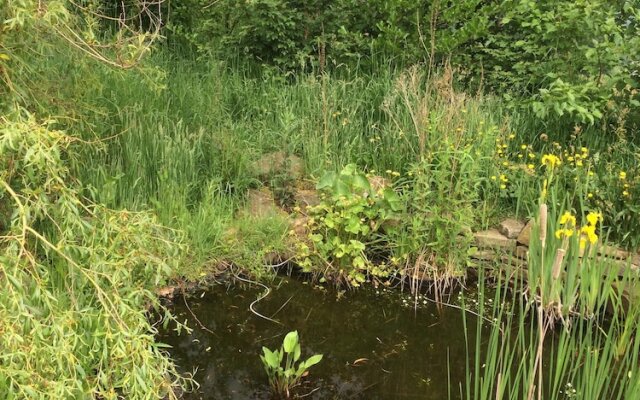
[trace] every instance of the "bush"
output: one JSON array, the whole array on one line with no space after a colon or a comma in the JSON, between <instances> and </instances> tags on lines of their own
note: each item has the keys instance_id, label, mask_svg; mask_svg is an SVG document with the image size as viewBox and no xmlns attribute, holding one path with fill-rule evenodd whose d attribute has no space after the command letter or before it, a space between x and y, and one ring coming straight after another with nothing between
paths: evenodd
<instances>
[{"instance_id":1,"label":"bush","mask_svg":"<svg viewBox=\"0 0 640 400\"><path fill-rule=\"evenodd\" d=\"M187 383L178 374L161 344L154 342L155 330L144 311L149 308L162 309L152 289L165 282L179 263L185 250L180 234L158 225L153 216L145 212L114 211L87 201L70 175L66 160L74 155L69 149L74 138L36 121L31 115L15 115L0 120L0 203L4 205L0 212L0 319L1 323L0 348L5 350L0 358L0 398L97 398L114 399L122 395L132 399L175 397L175 386ZM167 311L165 322L172 318Z\"/></svg>"},{"instance_id":2,"label":"bush","mask_svg":"<svg viewBox=\"0 0 640 400\"><path fill-rule=\"evenodd\" d=\"M317 188L323 192L323 198L320 204L309 209L308 232L307 241L302 241L297 244L297 256L298 262L306 272L321 272L327 278L355 287L359 286L371 276L386 277L390 274L381 256L386 250L385 245L386 239L383 233L384 227L402 208L401 200L390 187L373 187L366 175L358 170L354 165L348 165L338 174L329 172L319 182Z\"/></svg>"}]
</instances>

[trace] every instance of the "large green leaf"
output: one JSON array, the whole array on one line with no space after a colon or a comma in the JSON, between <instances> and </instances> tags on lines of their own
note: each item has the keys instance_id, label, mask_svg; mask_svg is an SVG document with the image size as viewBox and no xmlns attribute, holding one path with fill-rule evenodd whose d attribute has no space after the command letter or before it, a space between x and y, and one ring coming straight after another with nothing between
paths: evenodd
<instances>
[{"instance_id":1,"label":"large green leaf","mask_svg":"<svg viewBox=\"0 0 640 400\"><path fill-rule=\"evenodd\" d=\"M301 353L301 348L299 343L295 346L294 353L294 361L298 361L300 359Z\"/></svg>"},{"instance_id":2,"label":"large green leaf","mask_svg":"<svg viewBox=\"0 0 640 400\"><path fill-rule=\"evenodd\" d=\"M285 352L288 353L292 353L298 343L298 332L296 331L292 331L287 334L283 342L283 347Z\"/></svg>"},{"instance_id":3,"label":"large green leaf","mask_svg":"<svg viewBox=\"0 0 640 400\"><path fill-rule=\"evenodd\" d=\"M359 173L354 175L353 179L352 184L354 188L361 189L364 191L369 192L371 191L371 187L370 183L368 179L364 174Z\"/></svg>"},{"instance_id":4,"label":"large green leaf","mask_svg":"<svg viewBox=\"0 0 640 400\"><path fill-rule=\"evenodd\" d=\"M305 369L307 369L314 365L318 364L321 360L322 360L323 356L322 354L317 354L312 356L304 362Z\"/></svg>"},{"instance_id":5,"label":"large green leaf","mask_svg":"<svg viewBox=\"0 0 640 400\"><path fill-rule=\"evenodd\" d=\"M334 171L325 173L317 184L316 189L320 190L332 187L333 186L335 181L336 181L337 175Z\"/></svg>"},{"instance_id":6,"label":"large green leaf","mask_svg":"<svg viewBox=\"0 0 640 400\"><path fill-rule=\"evenodd\" d=\"M403 204L401 199L394 190L390 188L386 188L385 190L384 188L384 198L386 202L387 202L389 206L394 212L398 212L402 210L403 208Z\"/></svg>"},{"instance_id":7,"label":"large green leaf","mask_svg":"<svg viewBox=\"0 0 640 400\"><path fill-rule=\"evenodd\" d=\"M272 368L276 368L279 365L278 352L273 352L269 349L263 346L262 348L264 355L263 360L268 366Z\"/></svg>"},{"instance_id":8,"label":"large green leaf","mask_svg":"<svg viewBox=\"0 0 640 400\"><path fill-rule=\"evenodd\" d=\"M348 197L351 193L349 186L342 180L336 180L333 187L333 193L334 197Z\"/></svg>"}]
</instances>

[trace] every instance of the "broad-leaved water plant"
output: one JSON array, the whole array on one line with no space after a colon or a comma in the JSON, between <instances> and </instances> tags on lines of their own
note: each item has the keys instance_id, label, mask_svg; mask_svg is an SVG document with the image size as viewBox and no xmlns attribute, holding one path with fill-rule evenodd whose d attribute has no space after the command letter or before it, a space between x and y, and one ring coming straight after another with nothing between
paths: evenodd
<instances>
[{"instance_id":1,"label":"broad-leaved water plant","mask_svg":"<svg viewBox=\"0 0 640 400\"><path fill-rule=\"evenodd\" d=\"M301 349L298 332L296 331L290 331L285 337L279 350L271 350L266 347L262 347L263 354L260 356L274 394L283 398L289 398L291 395L290 391L300 380L303 377L310 367L319 363L323 359L323 354L316 354L303 361L300 361L301 353Z\"/></svg>"}]
</instances>

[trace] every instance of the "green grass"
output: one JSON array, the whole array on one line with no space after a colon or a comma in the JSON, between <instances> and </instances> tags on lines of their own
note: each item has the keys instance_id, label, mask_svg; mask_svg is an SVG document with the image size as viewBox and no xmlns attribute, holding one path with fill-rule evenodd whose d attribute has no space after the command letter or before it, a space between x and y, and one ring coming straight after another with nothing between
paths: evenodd
<instances>
[{"instance_id":1,"label":"green grass","mask_svg":"<svg viewBox=\"0 0 640 400\"><path fill-rule=\"evenodd\" d=\"M77 96L87 101L79 122L69 126L85 130L83 137L95 144L83 147L83 154L75 165L76 176L92 189L97 201L116 208L154 209L163 223L187 231L196 259L201 264L216 258L221 246L221 234L228 226L248 189L262 185L252 171L251 163L266 153L283 150L303 158L307 177L312 181L328 170L338 170L351 162L372 173L386 175L385 170L407 174L417 162L431 162L430 170L445 176L452 158L446 156L450 145L465 162L476 166L474 174L464 176L450 196L455 197L470 190L479 195L475 202L477 227L487 227L506 215L530 216L535 213L541 180L501 168L495 151L495 140L508 141L506 136L515 131L516 139L509 142L510 160L515 166L519 143L525 143L539 155L552 150L554 140L569 148L587 147L599 157L603 178L598 181L603 191L588 206L612 211L606 220L617 238L634 247L640 240L640 232L633 231L633 216L638 214L631 204L618 201L612 209L608 203L621 197L608 182L615 178L617 166L635 171L635 146L597 126L587 127L573 139L561 121L539 121L524 112L506 109L498 98L473 96L460 92L451 71L444 69L428 80L420 67L399 71L383 66L375 73L365 74L345 68L332 75L317 76L311 73L285 77L272 74L243 73L239 65L211 60L188 60L162 51L149 57L145 71L120 73L90 64L92 78L83 86L76 83ZM488 178L505 173L511 178L506 191ZM582 211L583 203L577 200L572 206ZM639 195L640 181L632 174Z\"/></svg>"},{"instance_id":2,"label":"green grass","mask_svg":"<svg viewBox=\"0 0 640 400\"><path fill-rule=\"evenodd\" d=\"M572 316L570 324L556 325L546 318L542 309L522 295L527 289L520 276L515 275L513 289L505 289L505 281L501 277L490 286L485 279L489 274L494 275L495 271L480 268L479 273L478 301L479 305L478 313L485 321L485 330L478 324L474 341L468 340L466 344L468 350L467 379L460 388L462 399L543 399L556 400L579 399L634 399L640 386L638 360L640 356L640 344L631 333L640 329L639 304L633 304L628 308L623 307L620 297L602 298L609 303L610 313L600 312L589 318ZM637 285L633 279L624 278L619 285ZM470 324L464 329L474 329Z\"/></svg>"}]
</instances>

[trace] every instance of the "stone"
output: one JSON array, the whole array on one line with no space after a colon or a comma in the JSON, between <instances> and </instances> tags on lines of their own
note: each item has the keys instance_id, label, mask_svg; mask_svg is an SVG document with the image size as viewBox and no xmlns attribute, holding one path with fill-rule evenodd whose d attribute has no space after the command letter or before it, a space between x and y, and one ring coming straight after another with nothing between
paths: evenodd
<instances>
[{"instance_id":1,"label":"stone","mask_svg":"<svg viewBox=\"0 0 640 400\"><path fill-rule=\"evenodd\" d=\"M155 292L158 297L162 297L170 299L172 299L177 288L173 286L168 286L164 287L156 288Z\"/></svg>"},{"instance_id":2,"label":"stone","mask_svg":"<svg viewBox=\"0 0 640 400\"><path fill-rule=\"evenodd\" d=\"M498 228L499 232L508 238L513 239L517 238L525 226L524 222L514 219L510 218L505 220L500 224Z\"/></svg>"},{"instance_id":3,"label":"stone","mask_svg":"<svg viewBox=\"0 0 640 400\"><path fill-rule=\"evenodd\" d=\"M268 178L278 174L283 174L295 180L301 179L304 174L304 163L302 159L294 155L289 155L283 151L276 151L278 152L269 153L262 156L251 165L251 169L255 175L261 178Z\"/></svg>"},{"instance_id":4,"label":"stone","mask_svg":"<svg viewBox=\"0 0 640 400\"><path fill-rule=\"evenodd\" d=\"M616 259L620 260L624 260L628 259L631 255L630 253L614 246L607 245L603 245L598 247L598 255L602 255L607 257Z\"/></svg>"},{"instance_id":5,"label":"stone","mask_svg":"<svg viewBox=\"0 0 640 400\"><path fill-rule=\"evenodd\" d=\"M384 189L388 187L390 187L390 185L389 181L385 178L381 176L375 175L369 175L368 178L370 184L373 191L376 192L379 190Z\"/></svg>"},{"instance_id":6,"label":"stone","mask_svg":"<svg viewBox=\"0 0 640 400\"><path fill-rule=\"evenodd\" d=\"M498 259L497 255L495 251L488 249L490 250L484 249L486 250L479 250L472 254L471 257L472 259L484 261L494 261Z\"/></svg>"},{"instance_id":7,"label":"stone","mask_svg":"<svg viewBox=\"0 0 640 400\"><path fill-rule=\"evenodd\" d=\"M519 244L516 248L515 252L515 256L520 259L525 260L527 260L529 252L528 247L520 245Z\"/></svg>"},{"instance_id":8,"label":"stone","mask_svg":"<svg viewBox=\"0 0 640 400\"><path fill-rule=\"evenodd\" d=\"M320 199L318 194L315 190L301 189L297 189L294 195L294 200L295 204L304 212L308 207L312 207L316 206L320 203Z\"/></svg>"},{"instance_id":9,"label":"stone","mask_svg":"<svg viewBox=\"0 0 640 400\"><path fill-rule=\"evenodd\" d=\"M246 212L248 213L248 216L259 219L272 217L278 215L283 216L287 215L284 211L277 207L274 197L269 189L264 187L260 189L252 189L247 192Z\"/></svg>"},{"instance_id":10,"label":"stone","mask_svg":"<svg viewBox=\"0 0 640 400\"><path fill-rule=\"evenodd\" d=\"M479 248L490 248L499 250L514 251L516 246L516 242L514 239L510 239L501 234L498 230L494 229L483 231L477 232L474 234L475 242Z\"/></svg>"},{"instance_id":11,"label":"stone","mask_svg":"<svg viewBox=\"0 0 640 400\"><path fill-rule=\"evenodd\" d=\"M300 216L292 219L290 225L290 229L295 237L301 240L306 239L308 233L308 229L307 225L309 218L305 216Z\"/></svg>"},{"instance_id":12,"label":"stone","mask_svg":"<svg viewBox=\"0 0 640 400\"><path fill-rule=\"evenodd\" d=\"M533 225L533 219L532 219L528 221L528 222L518 235L516 241L520 244L528 247L530 243L530 238Z\"/></svg>"},{"instance_id":13,"label":"stone","mask_svg":"<svg viewBox=\"0 0 640 400\"><path fill-rule=\"evenodd\" d=\"M639 266L632 263L628 260L621 260L615 259L607 258L603 260L605 263L609 262L609 268L620 277L623 277L629 270L632 275L638 275L639 270Z\"/></svg>"}]
</instances>

